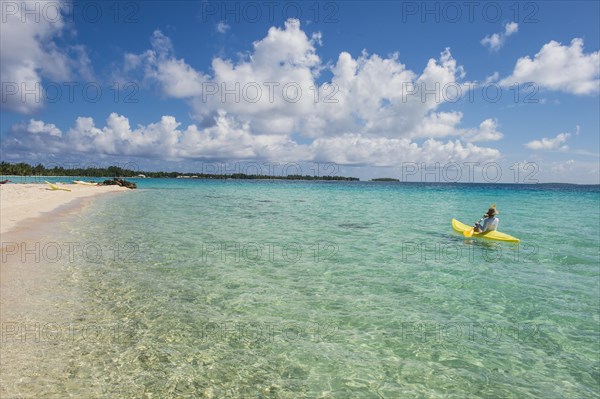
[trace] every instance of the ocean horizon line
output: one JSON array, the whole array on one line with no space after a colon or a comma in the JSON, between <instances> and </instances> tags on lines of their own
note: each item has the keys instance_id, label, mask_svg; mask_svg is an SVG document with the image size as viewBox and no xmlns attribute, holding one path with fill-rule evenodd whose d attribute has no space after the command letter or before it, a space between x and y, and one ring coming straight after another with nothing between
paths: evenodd
<instances>
[{"instance_id":1,"label":"ocean horizon line","mask_svg":"<svg viewBox=\"0 0 600 399\"><path fill-rule=\"evenodd\" d=\"M259 175L255 176L251 175L245 175L249 177L232 177L232 175L210 175L200 176L170 177L166 176L156 177L147 177L119 175L115 176L91 176L78 174L68 175L22 175L0 174L0 178L13 178L17 179L30 178L76 178L99 179L112 179L117 178L124 179L147 180L145 179L174 180L234 180L239 181L250 180L263 181L263 180L288 181L351 183L405 184L418 185L488 185L493 186L497 185L514 186L567 186L590 187L600 187L600 183L579 183L557 182L504 182L500 181L496 182L464 181L407 181L394 178L378 178L364 179L342 176L312 176L306 175L310 178L301 177L295 178L295 175L279 176ZM36 182L28 181L18 182L12 181L12 183L23 184L30 184ZM45 183L42 180L38 183Z\"/></svg>"}]
</instances>

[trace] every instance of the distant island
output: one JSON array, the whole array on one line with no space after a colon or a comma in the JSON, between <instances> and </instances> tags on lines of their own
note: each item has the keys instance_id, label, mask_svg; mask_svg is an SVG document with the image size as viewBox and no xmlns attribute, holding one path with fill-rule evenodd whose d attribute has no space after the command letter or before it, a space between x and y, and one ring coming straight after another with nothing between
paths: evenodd
<instances>
[{"instance_id":1,"label":"distant island","mask_svg":"<svg viewBox=\"0 0 600 399\"><path fill-rule=\"evenodd\" d=\"M388 182L400 182L400 180L395 178L375 178L370 180L371 181Z\"/></svg>"},{"instance_id":2,"label":"distant island","mask_svg":"<svg viewBox=\"0 0 600 399\"><path fill-rule=\"evenodd\" d=\"M259 175L239 173L227 174L216 174L196 173L136 171L115 166L110 166L106 168L96 168L92 167L84 168L66 168L58 166L51 168L47 168L40 164L33 166L26 163L16 163L0 162L0 175L21 176L56 176L101 177L118 177L122 178L126 177L131 178L137 177L148 178L174 178L197 179L260 179L283 180L312 180L335 181L359 181L360 179L355 177L331 176L291 175L280 176L272 175Z\"/></svg>"}]
</instances>

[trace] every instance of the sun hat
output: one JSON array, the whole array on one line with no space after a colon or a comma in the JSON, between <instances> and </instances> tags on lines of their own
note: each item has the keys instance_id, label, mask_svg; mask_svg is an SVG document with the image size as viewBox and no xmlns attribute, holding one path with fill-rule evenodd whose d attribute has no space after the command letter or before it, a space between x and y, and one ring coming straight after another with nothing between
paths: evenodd
<instances>
[{"instance_id":1,"label":"sun hat","mask_svg":"<svg viewBox=\"0 0 600 399\"><path fill-rule=\"evenodd\" d=\"M500 212L496 209L496 205L494 203L488 210L486 214L491 217L492 216L498 215Z\"/></svg>"}]
</instances>

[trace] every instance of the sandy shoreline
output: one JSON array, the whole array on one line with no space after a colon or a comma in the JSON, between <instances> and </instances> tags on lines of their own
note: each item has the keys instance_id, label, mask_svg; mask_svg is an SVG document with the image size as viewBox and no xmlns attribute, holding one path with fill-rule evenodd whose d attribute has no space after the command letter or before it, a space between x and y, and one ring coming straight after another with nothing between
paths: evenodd
<instances>
[{"instance_id":1,"label":"sandy shoreline","mask_svg":"<svg viewBox=\"0 0 600 399\"><path fill-rule=\"evenodd\" d=\"M0 184L0 232L2 239L0 277L0 323L3 327L3 342L0 354L0 397L35 397L25 394L28 384L43 375L53 381L58 381L63 370L69 366L68 358L64 357L64 353L74 350L75 344L64 335L48 335L48 331L67 331L66 326L86 326L92 324L86 320L73 318L73 312L82 315L80 300L82 296L72 278L71 263L64 261L58 263L48 259L42 249L46 244L60 242L61 224L83 210L86 203L101 195L107 195L130 190L119 186L87 186L72 184L57 184L72 191L50 190L47 184ZM18 245L18 252L4 251L8 246ZM24 257L24 247L29 249L28 255ZM20 334L27 329L29 335ZM50 383L49 388L56 388Z\"/></svg>"},{"instance_id":2,"label":"sandy shoreline","mask_svg":"<svg viewBox=\"0 0 600 399\"><path fill-rule=\"evenodd\" d=\"M80 200L98 195L107 193L128 191L129 189L118 186L87 186L75 184L71 184L59 185L59 187L66 187L73 191L54 190L50 190L47 184L6 184L0 186L0 234L5 234L18 228L24 222L29 219L40 217L45 213L53 211L61 207Z\"/></svg>"}]
</instances>

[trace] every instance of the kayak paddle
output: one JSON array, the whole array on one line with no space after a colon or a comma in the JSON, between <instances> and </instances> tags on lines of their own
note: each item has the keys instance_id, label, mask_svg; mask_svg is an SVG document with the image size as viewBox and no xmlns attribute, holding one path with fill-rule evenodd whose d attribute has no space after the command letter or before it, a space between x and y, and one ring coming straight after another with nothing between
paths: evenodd
<instances>
[{"instance_id":1,"label":"kayak paddle","mask_svg":"<svg viewBox=\"0 0 600 399\"><path fill-rule=\"evenodd\" d=\"M474 233L474 227L468 230L465 230L463 233L464 236L468 238L468 237L472 237L472 236ZM480 223L483 219L482 217L477 223Z\"/></svg>"}]
</instances>

